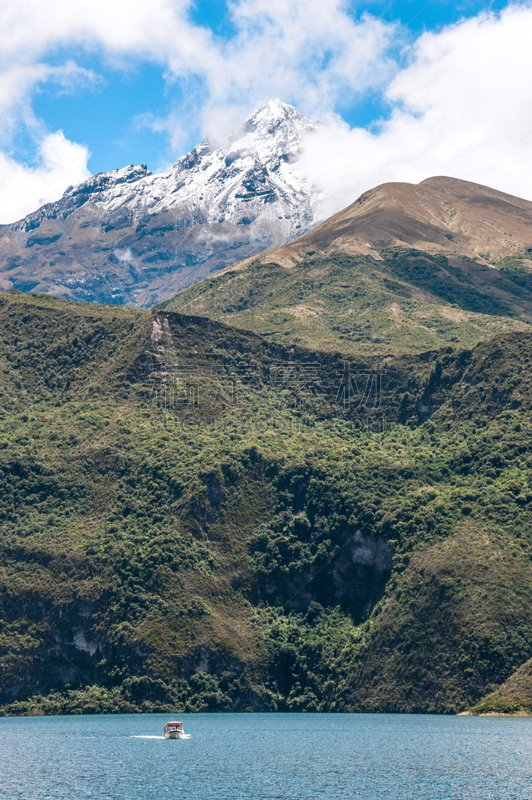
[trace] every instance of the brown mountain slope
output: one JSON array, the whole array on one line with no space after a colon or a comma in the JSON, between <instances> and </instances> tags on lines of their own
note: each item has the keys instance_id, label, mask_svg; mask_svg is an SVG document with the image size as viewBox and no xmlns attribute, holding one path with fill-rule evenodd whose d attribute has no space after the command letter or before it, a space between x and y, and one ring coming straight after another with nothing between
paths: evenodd
<instances>
[{"instance_id":1,"label":"brown mountain slope","mask_svg":"<svg viewBox=\"0 0 532 800\"><path fill-rule=\"evenodd\" d=\"M194 220L187 209L173 209L136 220L131 214L103 213L88 202L65 219L44 219L37 231L15 229L14 225L0 229L0 291L15 289L55 295L63 298L108 304L149 307L230 263L232 259L250 256L260 248L260 242L252 242L243 226L235 232L229 225L215 225L207 229L203 219Z\"/></svg>"},{"instance_id":2,"label":"brown mountain slope","mask_svg":"<svg viewBox=\"0 0 532 800\"><path fill-rule=\"evenodd\" d=\"M290 244L236 264L177 295L166 307L183 312L206 315L271 337L277 341L304 344L321 349L379 353L423 351L457 341L469 345L501 332L526 328L532 321L532 203L479 185L438 176L416 185L395 183L385 184L361 196L355 203Z\"/></svg>"},{"instance_id":3,"label":"brown mountain slope","mask_svg":"<svg viewBox=\"0 0 532 800\"><path fill-rule=\"evenodd\" d=\"M351 254L370 255L380 259L380 249L392 246L403 246L433 253L450 253L492 263L508 257L528 257L532 252L532 202L512 196L482 185L447 177L441 176L427 179L416 185L405 183L385 183L365 193L347 208L329 218L321 225L287 245L263 254L259 259L282 263L285 259L298 260L311 248L325 253L332 248Z\"/></svg>"}]
</instances>

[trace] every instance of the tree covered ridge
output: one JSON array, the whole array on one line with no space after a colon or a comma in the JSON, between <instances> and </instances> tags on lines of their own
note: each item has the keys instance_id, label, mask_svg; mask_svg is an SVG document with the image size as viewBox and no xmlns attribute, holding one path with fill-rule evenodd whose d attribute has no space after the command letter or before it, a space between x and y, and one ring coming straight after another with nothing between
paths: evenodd
<instances>
[{"instance_id":1,"label":"tree covered ridge","mask_svg":"<svg viewBox=\"0 0 532 800\"><path fill-rule=\"evenodd\" d=\"M5 713L231 709L459 711L481 700L530 657L532 463L528 443L532 338L526 332L506 335L468 350L449 347L429 354L348 363L347 372L361 379L360 393L345 394L346 358L273 343L198 317L92 306L9 292L1 296L0 581L0 687ZM382 394L364 388L382 372Z\"/></svg>"}]
</instances>

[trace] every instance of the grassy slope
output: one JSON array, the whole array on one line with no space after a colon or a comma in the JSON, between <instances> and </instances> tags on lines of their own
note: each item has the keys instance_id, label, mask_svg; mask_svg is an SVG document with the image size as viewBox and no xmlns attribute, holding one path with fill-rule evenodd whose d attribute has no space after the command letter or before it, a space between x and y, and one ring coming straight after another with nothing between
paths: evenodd
<instances>
[{"instance_id":1,"label":"grassy slope","mask_svg":"<svg viewBox=\"0 0 532 800\"><path fill-rule=\"evenodd\" d=\"M457 343L469 346L503 332L527 329L532 319L532 280L528 271L517 259L506 259L496 270L467 259L390 248L382 251L383 261L343 253L323 254L311 252L297 263L289 266L256 262L243 269L225 271L182 292L163 306L167 309L208 316L241 328L255 331L277 342L303 345L322 350L336 350L357 355L419 352Z\"/></svg>"},{"instance_id":2,"label":"grassy slope","mask_svg":"<svg viewBox=\"0 0 532 800\"><path fill-rule=\"evenodd\" d=\"M474 715L489 715L532 716L532 659L529 659L498 688L484 698L467 713Z\"/></svg>"},{"instance_id":3,"label":"grassy slope","mask_svg":"<svg viewBox=\"0 0 532 800\"><path fill-rule=\"evenodd\" d=\"M0 297L1 355L0 518L0 673L1 699L10 713L247 708L328 710L375 709L454 711L466 708L510 676L532 651L532 623L527 612L532 600L532 460L528 453L532 340L528 334L511 334L467 351L453 350L387 360L382 403L334 403L343 367L342 356L284 348L203 319L62 302L48 297L7 293ZM166 363L201 371L195 402L160 408ZM311 396L275 368L276 360L322 365Z\"/></svg>"}]
</instances>

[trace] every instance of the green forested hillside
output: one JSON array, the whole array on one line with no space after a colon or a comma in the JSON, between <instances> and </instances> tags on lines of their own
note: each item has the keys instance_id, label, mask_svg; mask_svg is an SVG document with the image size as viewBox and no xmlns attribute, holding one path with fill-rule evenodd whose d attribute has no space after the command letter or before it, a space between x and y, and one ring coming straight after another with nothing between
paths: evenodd
<instances>
[{"instance_id":1,"label":"green forested hillside","mask_svg":"<svg viewBox=\"0 0 532 800\"><path fill-rule=\"evenodd\" d=\"M465 714L474 715L532 716L532 657L510 676L505 682Z\"/></svg>"},{"instance_id":2,"label":"green forested hillside","mask_svg":"<svg viewBox=\"0 0 532 800\"><path fill-rule=\"evenodd\" d=\"M4 714L149 710L382 710L455 712L467 709L508 679L532 654L532 455L529 451L531 334L509 333L465 351L454 346L425 354L350 361L340 354L286 347L202 318L64 302L49 297L8 292L0 295L0 699Z\"/></svg>"},{"instance_id":3,"label":"green forested hillside","mask_svg":"<svg viewBox=\"0 0 532 800\"><path fill-rule=\"evenodd\" d=\"M435 349L451 344L473 345L501 333L528 329L532 320L532 273L527 259L507 258L498 263L497 268L457 255L428 253L410 248L390 247L381 249L375 256L351 255L340 250L326 253L311 250L295 262L258 260L228 269L180 293L161 307L189 314L201 314L240 328L254 331L278 343L293 343L327 351L340 351L352 355L397 354Z\"/></svg>"}]
</instances>

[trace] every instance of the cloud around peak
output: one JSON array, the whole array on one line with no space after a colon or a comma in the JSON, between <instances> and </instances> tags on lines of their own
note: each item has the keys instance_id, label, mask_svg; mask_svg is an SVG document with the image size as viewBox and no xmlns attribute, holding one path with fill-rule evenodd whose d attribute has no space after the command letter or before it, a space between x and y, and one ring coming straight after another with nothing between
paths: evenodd
<instances>
[{"instance_id":1,"label":"cloud around peak","mask_svg":"<svg viewBox=\"0 0 532 800\"><path fill-rule=\"evenodd\" d=\"M65 86L80 87L103 76L91 75L77 61L90 54L104 73L109 65L129 77L142 63L156 65L164 75L170 97L162 113L149 109L132 115L132 126L167 136L174 159L193 137L223 139L250 111L277 95L309 115L327 106L338 92L356 94L370 84L373 88L391 74L388 56L384 55L393 42L396 26L367 15L357 19L342 0L236 0L225 7L231 33L223 37L194 19L192 0L109 0L104 4L86 0L29 0L21 5L17 0L0 0L4 32L0 57L0 117L0 132L13 146L7 147L0 162L0 221L11 221L14 214L27 213L44 197L52 199L52 191L44 192L43 181L52 184L57 192L63 189L64 170L51 174L41 155L46 137L57 133L32 115L32 100L45 84L55 83L55 91L64 91ZM68 139L76 137L76 128L63 134L64 164L71 164L70 184L87 171L87 160L80 172L78 157L89 148ZM29 168L16 150L16 134L22 128L35 147ZM368 73L367 64L374 61L374 68Z\"/></svg>"},{"instance_id":2,"label":"cloud around peak","mask_svg":"<svg viewBox=\"0 0 532 800\"><path fill-rule=\"evenodd\" d=\"M251 112L271 98L280 97L308 117L319 117L328 124L309 138L304 156L305 170L327 197L324 213L342 208L371 186L390 180L418 181L438 173L491 184L507 192L532 197L527 174L532 153L530 97L532 9L529 3L509 6L499 14L485 12L414 40L405 27L356 12L343 0L239 0L226 5L227 31L223 36L195 18L192 0L109 0L105 5L86 0L50 0L45 6L37 0L0 0L5 31L0 58L0 133L6 145L0 156L0 222L12 221L37 207L42 201L55 199L66 187L87 177L90 142L76 142L76 126L51 128L33 112L33 99L45 84L57 93L95 87L94 106L113 88L104 86L106 65L129 77L142 64L151 63L164 74L168 91L166 107L131 114L131 127L165 138L168 150L159 159L163 165L206 136L219 142ZM370 90L390 109L387 117L368 128L350 128L335 111L363 99ZM29 164L16 147L20 130L33 143L34 155ZM95 68L87 69L79 54L91 55Z\"/></svg>"},{"instance_id":3,"label":"cloud around peak","mask_svg":"<svg viewBox=\"0 0 532 800\"><path fill-rule=\"evenodd\" d=\"M385 92L391 115L371 130L350 127L337 118L329 127L320 129L309 138L304 157L305 168L311 179L324 190L327 200L323 214L332 213L354 201L363 191L388 181L418 182L433 175L448 175L489 185L508 193L532 199L532 120L531 101L532 51L529 46L532 35L532 8L528 4L510 6L500 13L484 13L448 27L437 33L424 33L411 48L408 66L398 71Z\"/></svg>"}]
</instances>

